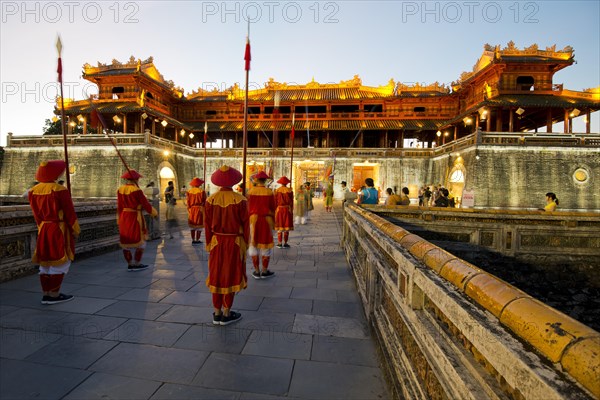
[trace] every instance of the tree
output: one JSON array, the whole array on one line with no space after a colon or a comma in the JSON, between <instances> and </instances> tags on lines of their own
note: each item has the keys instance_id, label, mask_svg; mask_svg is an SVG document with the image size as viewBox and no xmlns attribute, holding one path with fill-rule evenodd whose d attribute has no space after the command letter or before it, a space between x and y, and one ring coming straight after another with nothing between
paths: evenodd
<instances>
[{"instance_id":1,"label":"tree","mask_svg":"<svg viewBox=\"0 0 600 400\"><path fill-rule=\"evenodd\" d=\"M45 119L45 125L43 128L43 135L62 135L61 119L56 119L56 122L49 119ZM72 126L71 134L83 134L83 126L77 123L73 128ZM68 125L66 128L68 129Z\"/></svg>"}]
</instances>

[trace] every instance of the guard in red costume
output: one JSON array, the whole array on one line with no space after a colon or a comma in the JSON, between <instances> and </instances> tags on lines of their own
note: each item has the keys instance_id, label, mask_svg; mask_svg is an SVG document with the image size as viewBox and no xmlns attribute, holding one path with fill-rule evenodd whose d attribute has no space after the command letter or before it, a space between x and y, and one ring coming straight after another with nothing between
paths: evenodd
<instances>
[{"instance_id":1,"label":"guard in red costume","mask_svg":"<svg viewBox=\"0 0 600 400\"><path fill-rule=\"evenodd\" d=\"M277 234L278 241L277 248L290 248L288 243L289 235L289 231L294 230L293 219L293 205L294 199L293 190L286 185L290 183L290 181L285 175L276 182L282 185L282 186L275 190L275 201L276 205L275 218L275 229L278 233Z\"/></svg>"},{"instance_id":2,"label":"guard in red costume","mask_svg":"<svg viewBox=\"0 0 600 400\"><path fill-rule=\"evenodd\" d=\"M153 217L157 217L158 213L151 205L142 191L136 183L142 177L137 171L130 169L121 176L121 178L128 181L117 190L117 222L119 227L120 241L124 256L128 264L128 271L138 271L148 268L148 265L141 264L142 256L146 245L147 229L142 212L144 210Z\"/></svg>"},{"instance_id":3,"label":"guard in red costume","mask_svg":"<svg viewBox=\"0 0 600 400\"><path fill-rule=\"evenodd\" d=\"M188 225L190 229L192 241L192 245L197 245L203 242L200 241L202 230L204 226L204 217L206 197L206 193L200 186L205 182L202 179L195 177L190 183L191 188L187 191L186 198L188 217Z\"/></svg>"},{"instance_id":4,"label":"guard in red costume","mask_svg":"<svg viewBox=\"0 0 600 400\"><path fill-rule=\"evenodd\" d=\"M52 160L40 163L35 179L39 182L29 190L28 197L38 229L38 234L35 251L32 260L35 264L39 264L39 275L43 293L42 304L54 304L72 300L73 296L60 293L60 289L65 275L69 270L71 263L74 259L75 247L75 240L79 235L80 229L71 196L67 188L55 182L65 173L66 163L62 160Z\"/></svg>"},{"instance_id":5,"label":"guard in red costume","mask_svg":"<svg viewBox=\"0 0 600 400\"><path fill-rule=\"evenodd\" d=\"M205 226L206 248L209 253L208 267L209 271L206 283L211 293L214 310L213 317L213 325L227 325L238 321L241 317L240 313L231 311L235 293L247 288L246 263L246 253L249 234L248 202L244 196L233 191L232 187L242 180L242 174L237 170L227 166L223 166L212 174L211 180L214 185L219 186L220 190L212 195L206 200L205 211Z\"/></svg>"},{"instance_id":6,"label":"guard in red costume","mask_svg":"<svg viewBox=\"0 0 600 400\"><path fill-rule=\"evenodd\" d=\"M269 263L272 252L274 246L273 237L275 206L275 197L272 190L264 186L269 177L264 171L260 171L255 177L256 183L254 187L247 192L248 203L250 219L250 240L248 253L252 258L253 265L255 270L251 275L256 279L264 279L274 276L273 272L268 270ZM262 271L260 268L260 263L259 256L262 260Z\"/></svg>"}]
</instances>

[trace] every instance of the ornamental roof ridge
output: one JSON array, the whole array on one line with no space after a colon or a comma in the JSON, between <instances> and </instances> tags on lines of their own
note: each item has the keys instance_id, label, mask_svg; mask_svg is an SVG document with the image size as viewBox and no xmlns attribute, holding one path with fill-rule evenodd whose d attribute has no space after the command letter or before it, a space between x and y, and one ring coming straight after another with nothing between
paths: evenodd
<instances>
[{"instance_id":1,"label":"ornamental roof ridge","mask_svg":"<svg viewBox=\"0 0 600 400\"><path fill-rule=\"evenodd\" d=\"M545 48L545 50L540 50L538 44L534 43L529 46L522 49L517 48L514 41L510 40L504 48L499 45L492 46L488 43L485 44L483 52L481 56L470 71L463 71L458 80L450 83L454 90L459 90L461 85L486 67L494 62L505 58L509 59L512 57L540 57L565 61L573 59L574 55L574 49L570 46L566 46L561 50L556 50L556 44Z\"/></svg>"},{"instance_id":2,"label":"ornamental roof ridge","mask_svg":"<svg viewBox=\"0 0 600 400\"><path fill-rule=\"evenodd\" d=\"M110 70L119 69L127 69L136 68L136 70L140 70L143 65L153 64L153 57L151 56L145 60L137 59L137 61L133 55L124 64L116 59L113 59L110 64L105 63L97 62L97 66L93 66L89 63L85 63L83 67L85 75L91 75L99 73Z\"/></svg>"}]
</instances>

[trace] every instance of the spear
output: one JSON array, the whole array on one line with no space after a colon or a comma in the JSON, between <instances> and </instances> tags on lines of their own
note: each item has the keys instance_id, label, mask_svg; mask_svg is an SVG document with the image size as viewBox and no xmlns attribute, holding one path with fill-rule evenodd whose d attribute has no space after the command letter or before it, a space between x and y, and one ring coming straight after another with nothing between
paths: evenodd
<instances>
[{"instance_id":1,"label":"spear","mask_svg":"<svg viewBox=\"0 0 600 400\"><path fill-rule=\"evenodd\" d=\"M208 128L207 123L207 121L205 121L204 130L203 149L204 147L204 179L203 177L204 182L203 187L205 191L206 189L206 159L207 151L206 153L207 135Z\"/></svg>"},{"instance_id":2,"label":"spear","mask_svg":"<svg viewBox=\"0 0 600 400\"><path fill-rule=\"evenodd\" d=\"M63 83L62 74L62 60L61 56L62 48L62 43L59 34L57 38L56 46L58 53L58 62L57 66L58 80L60 84L61 106L61 127L63 138L64 151L64 155L66 167L66 182L69 193L71 193L70 175L70 171L68 155L67 146L66 127L66 123L64 105Z\"/></svg>"},{"instance_id":3,"label":"spear","mask_svg":"<svg viewBox=\"0 0 600 400\"><path fill-rule=\"evenodd\" d=\"M249 36L250 32L250 18L248 21L248 29L247 40L245 50L245 54L244 58L245 62L246 80L244 108L243 138L243 178L242 195L246 196L246 185L247 165L246 167L247 159L247 134L248 112L248 106L249 76L251 56L251 52Z\"/></svg>"},{"instance_id":4,"label":"spear","mask_svg":"<svg viewBox=\"0 0 600 400\"><path fill-rule=\"evenodd\" d=\"M290 182L292 181L293 167L293 159L294 147L295 127L295 113L293 113L292 120L292 125L290 137L291 143L291 150L290 171Z\"/></svg>"}]
</instances>

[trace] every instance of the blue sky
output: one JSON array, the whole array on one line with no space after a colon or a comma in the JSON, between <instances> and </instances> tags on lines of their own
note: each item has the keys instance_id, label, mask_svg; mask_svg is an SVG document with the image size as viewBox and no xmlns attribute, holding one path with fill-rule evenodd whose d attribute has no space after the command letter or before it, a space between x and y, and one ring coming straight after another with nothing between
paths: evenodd
<instances>
[{"instance_id":1,"label":"blue sky","mask_svg":"<svg viewBox=\"0 0 600 400\"><path fill-rule=\"evenodd\" d=\"M271 76L278 82L304 84L314 79L320 83L337 82L359 75L365 85L385 85L392 78L399 83L449 83L457 79L463 71L470 71L482 52L484 43L505 46L512 39L519 49L537 43L542 49L555 44L559 50L570 44L575 50L576 64L557 73L553 81L573 90L600 86L600 1L281 1L248 2L194 1L107 1L37 2L1 1L0 77L2 85L0 117L0 145L5 145L7 132L17 135L41 135L45 119L51 118L58 87L56 80L56 38L59 33L62 37L65 96L82 99L95 92L95 87L81 78L83 64L109 63L114 59L125 62L131 56L143 59L153 56L155 64L166 80L172 80L187 93L198 88L225 88L244 81L243 58L248 17L252 20L250 31L252 54L251 87L262 87ZM592 115L592 131L599 132L599 112ZM581 117L576 119L575 131L582 124Z\"/></svg>"}]
</instances>

